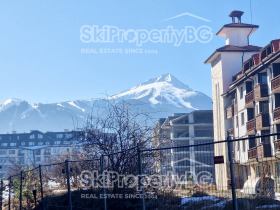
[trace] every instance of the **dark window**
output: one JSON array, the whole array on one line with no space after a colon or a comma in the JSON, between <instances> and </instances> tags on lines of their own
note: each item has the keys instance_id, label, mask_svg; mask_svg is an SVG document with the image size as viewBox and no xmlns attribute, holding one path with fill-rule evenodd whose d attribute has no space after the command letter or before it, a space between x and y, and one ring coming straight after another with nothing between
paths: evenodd
<instances>
[{"instance_id":1,"label":"dark window","mask_svg":"<svg viewBox=\"0 0 280 210\"><path fill-rule=\"evenodd\" d=\"M243 85L240 89L240 99L244 98L243 97Z\"/></svg>"},{"instance_id":2,"label":"dark window","mask_svg":"<svg viewBox=\"0 0 280 210\"><path fill-rule=\"evenodd\" d=\"M259 103L260 113L268 113L269 112L269 108L268 103L267 101L262 101Z\"/></svg>"},{"instance_id":3,"label":"dark window","mask_svg":"<svg viewBox=\"0 0 280 210\"><path fill-rule=\"evenodd\" d=\"M262 84L267 84L267 74L265 73L260 73L258 76L258 82Z\"/></svg>"},{"instance_id":4,"label":"dark window","mask_svg":"<svg viewBox=\"0 0 280 210\"><path fill-rule=\"evenodd\" d=\"M245 124L244 113L245 112L241 113L241 125L244 125Z\"/></svg>"},{"instance_id":5,"label":"dark window","mask_svg":"<svg viewBox=\"0 0 280 210\"><path fill-rule=\"evenodd\" d=\"M273 66L273 76L276 77L279 75L280 75L280 63L274 63Z\"/></svg>"},{"instance_id":6,"label":"dark window","mask_svg":"<svg viewBox=\"0 0 280 210\"><path fill-rule=\"evenodd\" d=\"M255 147L256 145L256 139L254 138L250 139L249 140L249 149ZM254 136L250 136L248 137L252 137Z\"/></svg>"},{"instance_id":7,"label":"dark window","mask_svg":"<svg viewBox=\"0 0 280 210\"><path fill-rule=\"evenodd\" d=\"M253 85L252 81L248 81L250 82L246 82L246 92L247 94L252 91L252 85L253 87L252 83Z\"/></svg>"}]
</instances>

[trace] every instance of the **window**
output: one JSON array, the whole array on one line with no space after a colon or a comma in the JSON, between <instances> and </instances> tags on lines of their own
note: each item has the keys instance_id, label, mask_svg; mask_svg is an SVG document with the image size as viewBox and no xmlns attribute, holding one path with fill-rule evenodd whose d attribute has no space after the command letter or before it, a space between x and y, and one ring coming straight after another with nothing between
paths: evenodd
<instances>
[{"instance_id":1,"label":"window","mask_svg":"<svg viewBox=\"0 0 280 210\"><path fill-rule=\"evenodd\" d=\"M0 140L2 140L2 136L0 136Z\"/></svg>"},{"instance_id":2,"label":"window","mask_svg":"<svg viewBox=\"0 0 280 210\"><path fill-rule=\"evenodd\" d=\"M44 154L46 155L50 155L51 154L51 150L50 149L46 149Z\"/></svg>"},{"instance_id":3,"label":"window","mask_svg":"<svg viewBox=\"0 0 280 210\"><path fill-rule=\"evenodd\" d=\"M276 168L275 166L276 172L277 177L280 177L280 162L276 162Z\"/></svg>"},{"instance_id":4,"label":"window","mask_svg":"<svg viewBox=\"0 0 280 210\"><path fill-rule=\"evenodd\" d=\"M64 135L66 136L64 137L68 138L72 138L74 136L70 133L69 135L69 133Z\"/></svg>"},{"instance_id":5,"label":"window","mask_svg":"<svg viewBox=\"0 0 280 210\"><path fill-rule=\"evenodd\" d=\"M1 143L2 148L3 147L7 147L8 145L8 143Z\"/></svg>"},{"instance_id":6,"label":"window","mask_svg":"<svg viewBox=\"0 0 280 210\"><path fill-rule=\"evenodd\" d=\"M25 160L24 162L24 158L19 158L18 164L19 163L20 164L24 164Z\"/></svg>"},{"instance_id":7,"label":"window","mask_svg":"<svg viewBox=\"0 0 280 210\"><path fill-rule=\"evenodd\" d=\"M41 150L36 150L35 153L35 155L41 155Z\"/></svg>"},{"instance_id":8,"label":"window","mask_svg":"<svg viewBox=\"0 0 280 210\"><path fill-rule=\"evenodd\" d=\"M4 150L0 150L0 155L6 155L6 151Z\"/></svg>"},{"instance_id":9,"label":"window","mask_svg":"<svg viewBox=\"0 0 280 210\"><path fill-rule=\"evenodd\" d=\"M56 145L58 145L62 142L60 141L54 141L55 146Z\"/></svg>"},{"instance_id":10,"label":"window","mask_svg":"<svg viewBox=\"0 0 280 210\"><path fill-rule=\"evenodd\" d=\"M260 113L268 113L269 112L269 108L268 101L262 101L259 103Z\"/></svg>"},{"instance_id":11,"label":"window","mask_svg":"<svg viewBox=\"0 0 280 210\"><path fill-rule=\"evenodd\" d=\"M18 153L19 156L24 156L24 154L25 154L23 150L19 150Z\"/></svg>"},{"instance_id":12,"label":"window","mask_svg":"<svg viewBox=\"0 0 280 210\"><path fill-rule=\"evenodd\" d=\"M243 152L247 151L246 150L246 141L245 140L241 141L243 142Z\"/></svg>"},{"instance_id":13,"label":"window","mask_svg":"<svg viewBox=\"0 0 280 210\"><path fill-rule=\"evenodd\" d=\"M63 138L63 134L58 134L57 133L56 138Z\"/></svg>"},{"instance_id":14,"label":"window","mask_svg":"<svg viewBox=\"0 0 280 210\"><path fill-rule=\"evenodd\" d=\"M45 142L45 145L50 145L50 142Z\"/></svg>"},{"instance_id":15,"label":"window","mask_svg":"<svg viewBox=\"0 0 280 210\"><path fill-rule=\"evenodd\" d=\"M35 142L29 142L28 146L29 145L30 146L34 146L35 144Z\"/></svg>"},{"instance_id":16,"label":"window","mask_svg":"<svg viewBox=\"0 0 280 210\"><path fill-rule=\"evenodd\" d=\"M43 135L42 134L38 134L38 139L42 139L43 137Z\"/></svg>"},{"instance_id":17,"label":"window","mask_svg":"<svg viewBox=\"0 0 280 210\"><path fill-rule=\"evenodd\" d=\"M43 142L38 142L38 145L41 146L43 145Z\"/></svg>"},{"instance_id":18,"label":"window","mask_svg":"<svg viewBox=\"0 0 280 210\"><path fill-rule=\"evenodd\" d=\"M21 146L25 146L25 142L21 142Z\"/></svg>"},{"instance_id":19,"label":"window","mask_svg":"<svg viewBox=\"0 0 280 210\"><path fill-rule=\"evenodd\" d=\"M260 77L258 79L260 84L267 84L267 74L265 73L260 73L258 76Z\"/></svg>"},{"instance_id":20,"label":"window","mask_svg":"<svg viewBox=\"0 0 280 210\"><path fill-rule=\"evenodd\" d=\"M27 150L28 157L29 156L33 156L33 150Z\"/></svg>"},{"instance_id":21,"label":"window","mask_svg":"<svg viewBox=\"0 0 280 210\"><path fill-rule=\"evenodd\" d=\"M241 113L241 125L244 125L245 123L244 117L244 113L245 112Z\"/></svg>"},{"instance_id":22,"label":"window","mask_svg":"<svg viewBox=\"0 0 280 210\"><path fill-rule=\"evenodd\" d=\"M17 140L21 139L20 138L20 136L17 136Z\"/></svg>"},{"instance_id":23,"label":"window","mask_svg":"<svg viewBox=\"0 0 280 210\"><path fill-rule=\"evenodd\" d=\"M257 166L256 169L256 176L259 177L261 173L261 166Z\"/></svg>"},{"instance_id":24,"label":"window","mask_svg":"<svg viewBox=\"0 0 280 210\"><path fill-rule=\"evenodd\" d=\"M9 150L9 154L15 154L15 150Z\"/></svg>"},{"instance_id":25,"label":"window","mask_svg":"<svg viewBox=\"0 0 280 210\"><path fill-rule=\"evenodd\" d=\"M29 136L29 139L35 139L35 134L33 134Z\"/></svg>"},{"instance_id":26,"label":"window","mask_svg":"<svg viewBox=\"0 0 280 210\"><path fill-rule=\"evenodd\" d=\"M70 144L70 141L63 141L63 144Z\"/></svg>"},{"instance_id":27,"label":"window","mask_svg":"<svg viewBox=\"0 0 280 210\"><path fill-rule=\"evenodd\" d=\"M238 116L236 116L236 128L238 128Z\"/></svg>"},{"instance_id":28,"label":"window","mask_svg":"<svg viewBox=\"0 0 280 210\"><path fill-rule=\"evenodd\" d=\"M10 145L11 146L16 146L16 143L15 142L11 142Z\"/></svg>"},{"instance_id":29,"label":"window","mask_svg":"<svg viewBox=\"0 0 280 210\"><path fill-rule=\"evenodd\" d=\"M55 154L60 153L60 149L53 149L53 151Z\"/></svg>"},{"instance_id":30,"label":"window","mask_svg":"<svg viewBox=\"0 0 280 210\"><path fill-rule=\"evenodd\" d=\"M41 161L41 157L36 157L35 161L36 160L37 161Z\"/></svg>"},{"instance_id":31,"label":"window","mask_svg":"<svg viewBox=\"0 0 280 210\"><path fill-rule=\"evenodd\" d=\"M240 99L244 98L243 97L243 85L240 89Z\"/></svg>"}]
</instances>

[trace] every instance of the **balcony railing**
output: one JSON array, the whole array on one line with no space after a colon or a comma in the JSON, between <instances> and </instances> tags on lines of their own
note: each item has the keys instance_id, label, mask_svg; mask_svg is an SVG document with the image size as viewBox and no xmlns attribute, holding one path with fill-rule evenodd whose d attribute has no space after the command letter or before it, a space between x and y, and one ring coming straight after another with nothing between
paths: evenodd
<instances>
[{"instance_id":1,"label":"balcony railing","mask_svg":"<svg viewBox=\"0 0 280 210\"><path fill-rule=\"evenodd\" d=\"M278 139L274 142L275 148L275 153L276 153L280 154L280 139Z\"/></svg>"},{"instance_id":2,"label":"balcony railing","mask_svg":"<svg viewBox=\"0 0 280 210\"><path fill-rule=\"evenodd\" d=\"M273 113L274 117L274 120L276 120L280 119L280 107L276 107L278 108L274 109Z\"/></svg>"},{"instance_id":3,"label":"balcony railing","mask_svg":"<svg viewBox=\"0 0 280 210\"><path fill-rule=\"evenodd\" d=\"M261 159L265 157L271 157L271 148L270 143L264 143L258 146L257 147L257 155L258 159Z\"/></svg>"},{"instance_id":4,"label":"balcony railing","mask_svg":"<svg viewBox=\"0 0 280 210\"><path fill-rule=\"evenodd\" d=\"M268 85L266 84L259 84L254 88L255 94L255 100L258 101L263 100L261 99L265 100L266 98L267 96L268 98Z\"/></svg>"},{"instance_id":5,"label":"balcony railing","mask_svg":"<svg viewBox=\"0 0 280 210\"><path fill-rule=\"evenodd\" d=\"M254 104L252 103L254 99L254 95L252 90L251 92L247 93L245 97L245 104L248 105L251 103Z\"/></svg>"},{"instance_id":6,"label":"balcony railing","mask_svg":"<svg viewBox=\"0 0 280 210\"><path fill-rule=\"evenodd\" d=\"M251 159L255 159L257 156L257 147L252 147L254 148L250 148L248 151L248 159L250 160Z\"/></svg>"},{"instance_id":7,"label":"balcony railing","mask_svg":"<svg viewBox=\"0 0 280 210\"><path fill-rule=\"evenodd\" d=\"M248 152L248 159L251 160L257 158L260 160L261 159L267 157L271 157L271 145L268 143L263 143L265 144L260 144L260 145L249 149Z\"/></svg>"},{"instance_id":8,"label":"balcony railing","mask_svg":"<svg viewBox=\"0 0 280 210\"><path fill-rule=\"evenodd\" d=\"M277 76L271 80L271 87L272 91L273 91L279 88L280 86L280 75Z\"/></svg>"},{"instance_id":9,"label":"balcony railing","mask_svg":"<svg viewBox=\"0 0 280 210\"><path fill-rule=\"evenodd\" d=\"M265 127L269 127L269 115L268 113L262 114L263 113L259 114L256 118L256 129L259 130L263 130L267 128Z\"/></svg>"},{"instance_id":10,"label":"balcony railing","mask_svg":"<svg viewBox=\"0 0 280 210\"><path fill-rule=\"evenodd\" d=\"M232 118L234 113L233 112L233 105L231 105L226 108L226 113L227 119L228 119Z\"/></svg>"},{"instance_id":11,"label":"balcony railing","mask_svg":"<svg viewBox=\"0 0 280 210\"><path fill-rule=\"evenodd\" d=\"M234 115L237 115L238 113L238 109L237 100L235 99L232 100L233 107Z\"/></svg>"},{"instance_id":12,"label":"balcony railing","mask_svg":"<svg viewBox=\"0 0 280 210\"><path fill-rule=\"evenodd\" d=\"M247 132L254 131L255 127L255 119L251 119L253 120L248 121L246 125L247 131Z\"/></svg>"}]
</instances>

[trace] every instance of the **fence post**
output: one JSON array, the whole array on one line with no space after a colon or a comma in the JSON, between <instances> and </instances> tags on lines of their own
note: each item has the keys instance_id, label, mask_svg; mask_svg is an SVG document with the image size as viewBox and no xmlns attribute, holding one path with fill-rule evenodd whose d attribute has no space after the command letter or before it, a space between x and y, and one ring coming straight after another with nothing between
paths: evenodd
<instances>
[{"instance_id":1,"label":"fence post","mask_svg":"<svg viewBox=\"0 0 280 210\"><path fill-rule=\"evenodd\" d=\"M11 210L11 175L9 178L9 191L8 204L8 209Z\"/></svg>"},{"instance_id":2,"label":"fence post","mask_svg":"<svg viewBox=\"0 0 280 210\"><path fill-rule=\"evenodd\" d=\"M140 145L138 142L137 146L138 160L138 164L139 180L139 185L141 190L142 196L142 210L145 210L145 199L144 195L145 195L144 189L142 185L142 159L141 154Z\"/></svg>"},{"instance_id":3,"label":"fence post","mask_svg":"<svg viewBox=\"0 0 280 210\"><path fill-rule=\"evenodd\" d=\"M100 157L100 167L102 176L103 186L103 194L104 206L104 210L107 210L107 206L106 191L106 187L105 185L106 183L104 169L104 155L103 153Z\"/></svg>"},{"instance_id":4,"label":"fence post","mask_svg":"<svg viewBox=\"0 0 280 210\"><path fill-rule=\"evenodd\" d=\"M69 208L69 210L72 210L72 202L71 195L70 180L69 167L68 160L65 160L66 169L67 179L68 194Z\"/></svg>"},{"instance_id":5,"label":"fence post","mask_svg":"<svg viewBox=\"0 0 280 210\"><path fill-rule=\"evenodd\" d=\"M232 142L230 136L228 136L227 141L228 139L227 145L228 143L228 153L230 165L231 182L232 195L233 203L233 208L234 210L238 210L237 199L236 199L235 182L234 169L233 165L232 148Z\"/></svg>"},{"instance_id":6,"label":"fence post","mask_svg":"<svg viewBox=\"0 0 280 210\"><path fill-rule=\"evenodd\" d=\"M22 186L23 176L23 172L21 169L20 178L20 210L22 210Z\"/></svg>"},{"instance_id":7,"label":"fence post","mask_svg":"<svg viewBox=\"0 0 280 210\"><path fill-rule=\"evenodd\" d=\"M2 210L3 202L3 190L4 186L3 183L3 179L1 179L1 210Z\"/></svg>"},{"instance_id":8,"label":"fence post","mask_svg":"<svg viewBox=\"0 0 280 210\"><path fill-rule=\"evenodd\" d=\"M41 189L40 187L41 192L41 196L42 208L44 210L45 206L44 207L44 203L43 188L42 173L42 169L40 164L39 166L39 171L40 183Z\"/></svg>"}]
</instances>

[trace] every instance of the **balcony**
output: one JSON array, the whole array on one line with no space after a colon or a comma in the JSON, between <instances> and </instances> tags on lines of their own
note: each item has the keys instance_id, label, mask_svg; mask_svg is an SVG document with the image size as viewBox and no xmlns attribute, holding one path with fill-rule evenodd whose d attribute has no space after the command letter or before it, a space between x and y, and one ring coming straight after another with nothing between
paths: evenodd
<instances>
[{"instance_id":1,"label":"balcony","mask_svg":"<svg viewBox=\"0 0 280 210\"><path fill-rule=\"evenodd\" d=\"M232 118L234 113L233 106L234 105L231 105L226 108L226 113L227 119L231 119Z\"/></svg>"},{"instance_id":2,"label":"balcony","mask_svg":"<svg viewBox=\"0 0 280 210\"><path fill-rule=\"evenodd\" d=\"M274 121L280 120L280 107L276 107L278 108L274 109L273 113L274 119Z\"/></svg>"},{"instance_id":3,"label":"balcony","mask_svg":"<svg viewBox=\"0 0 280 210\"><path fill-rule=\"evenodd\" d=\"M251 148L248 150L248 157L249 161L252 161L256 159L257 157L259 161L260 160L267 157L271 157L271 147L269 143L267 144L262 144L258 146Z\"/></svg>"},{"instance_id":4,"label":"balcony","mask_svg":"<svg viewBox=\"0 0 280 210\"><path fill-rule=\"evenodd\" d=\"M280 91L280 75L277 76L271 80L271 89L272 93L279 93Z\"/></svg>"},{"instance_id":5,"label":"balcony","mask_svg":"<svg viewBox=\"0 0 280 210\"><path fill-rule=\"evenodd\" d=\"M232 101L234 113L234 115L237 115L238 113L238 109L237 100L236 99L232 100Z\"/></svg>"},{"instance_id":6,"label":"balcony","mask_svg":"<svg viewBox=\"0 0 280 210\"><path fill-rule=\"evenodd\" d=\"M252 147L254 148L250 148L248 151L248 157L249 161L252 160L256 159L257 155L257 147Z\"/></svg>"},{"instance_id":7,"label":"balcony","mask_svg":"<svg viewBox=\"0 0 280 210\"><path fill-rule=\"evenodd\" d=\"M262 114L263 113L259 114L256 118L256 129L259 130L265 130L269 128L269 115L268 113Z\"/></svg>"},{"instance_id":8,"label":"balcony","mask_svg":"<svg viewBox=\"0 0 280 210\"><path fill-rule=\"evenodd\" d=\"M247 93L245 97L245 107L248 108L253 108L254 94L252 90L251 92Z\"/></svg>"},{"instance_id":9,"label":"balcony","mask_svg":"<svg viewBox=\"0 0 280 210\"><path fill-rule=\"evenodd\" d=\"M275 156L276 154L279 158L280 154L280 139L278 139L274 142L275 150Z\"/></svg>"},{"instance_id":10,"label":"balcony","mask_svg":"<svg viewBox=\"0 0 280 210\"><path fill-rule=\"evenodd\" d=\"M255 126L256 122L255 124L255 118L251 120L246 123L247 133L248 135L256 133L255 132Z\"/></svg>"},{"instance_id":11,"label":"balcony","mask_svg":"<svg viewBox=\"0 0 280 210\"><path fill-rule=\"evenodd\" d=\"M261 159L267 157L271 157L271 148L270 143L265 143L263 144L262 144L258 146L257 147L257 155L258 159Z\"/></svg>"},{"instance_id":12,"label":"balcony","mask_svg":"<svg viewBox=\"0 0 280 210\"><path fill-rule=\"evenodd\" d=\"M268 100L268 85L266 84L259 84L254 88L255 94L255 101L263 101Z\"/></svg>"}]
</instances>

